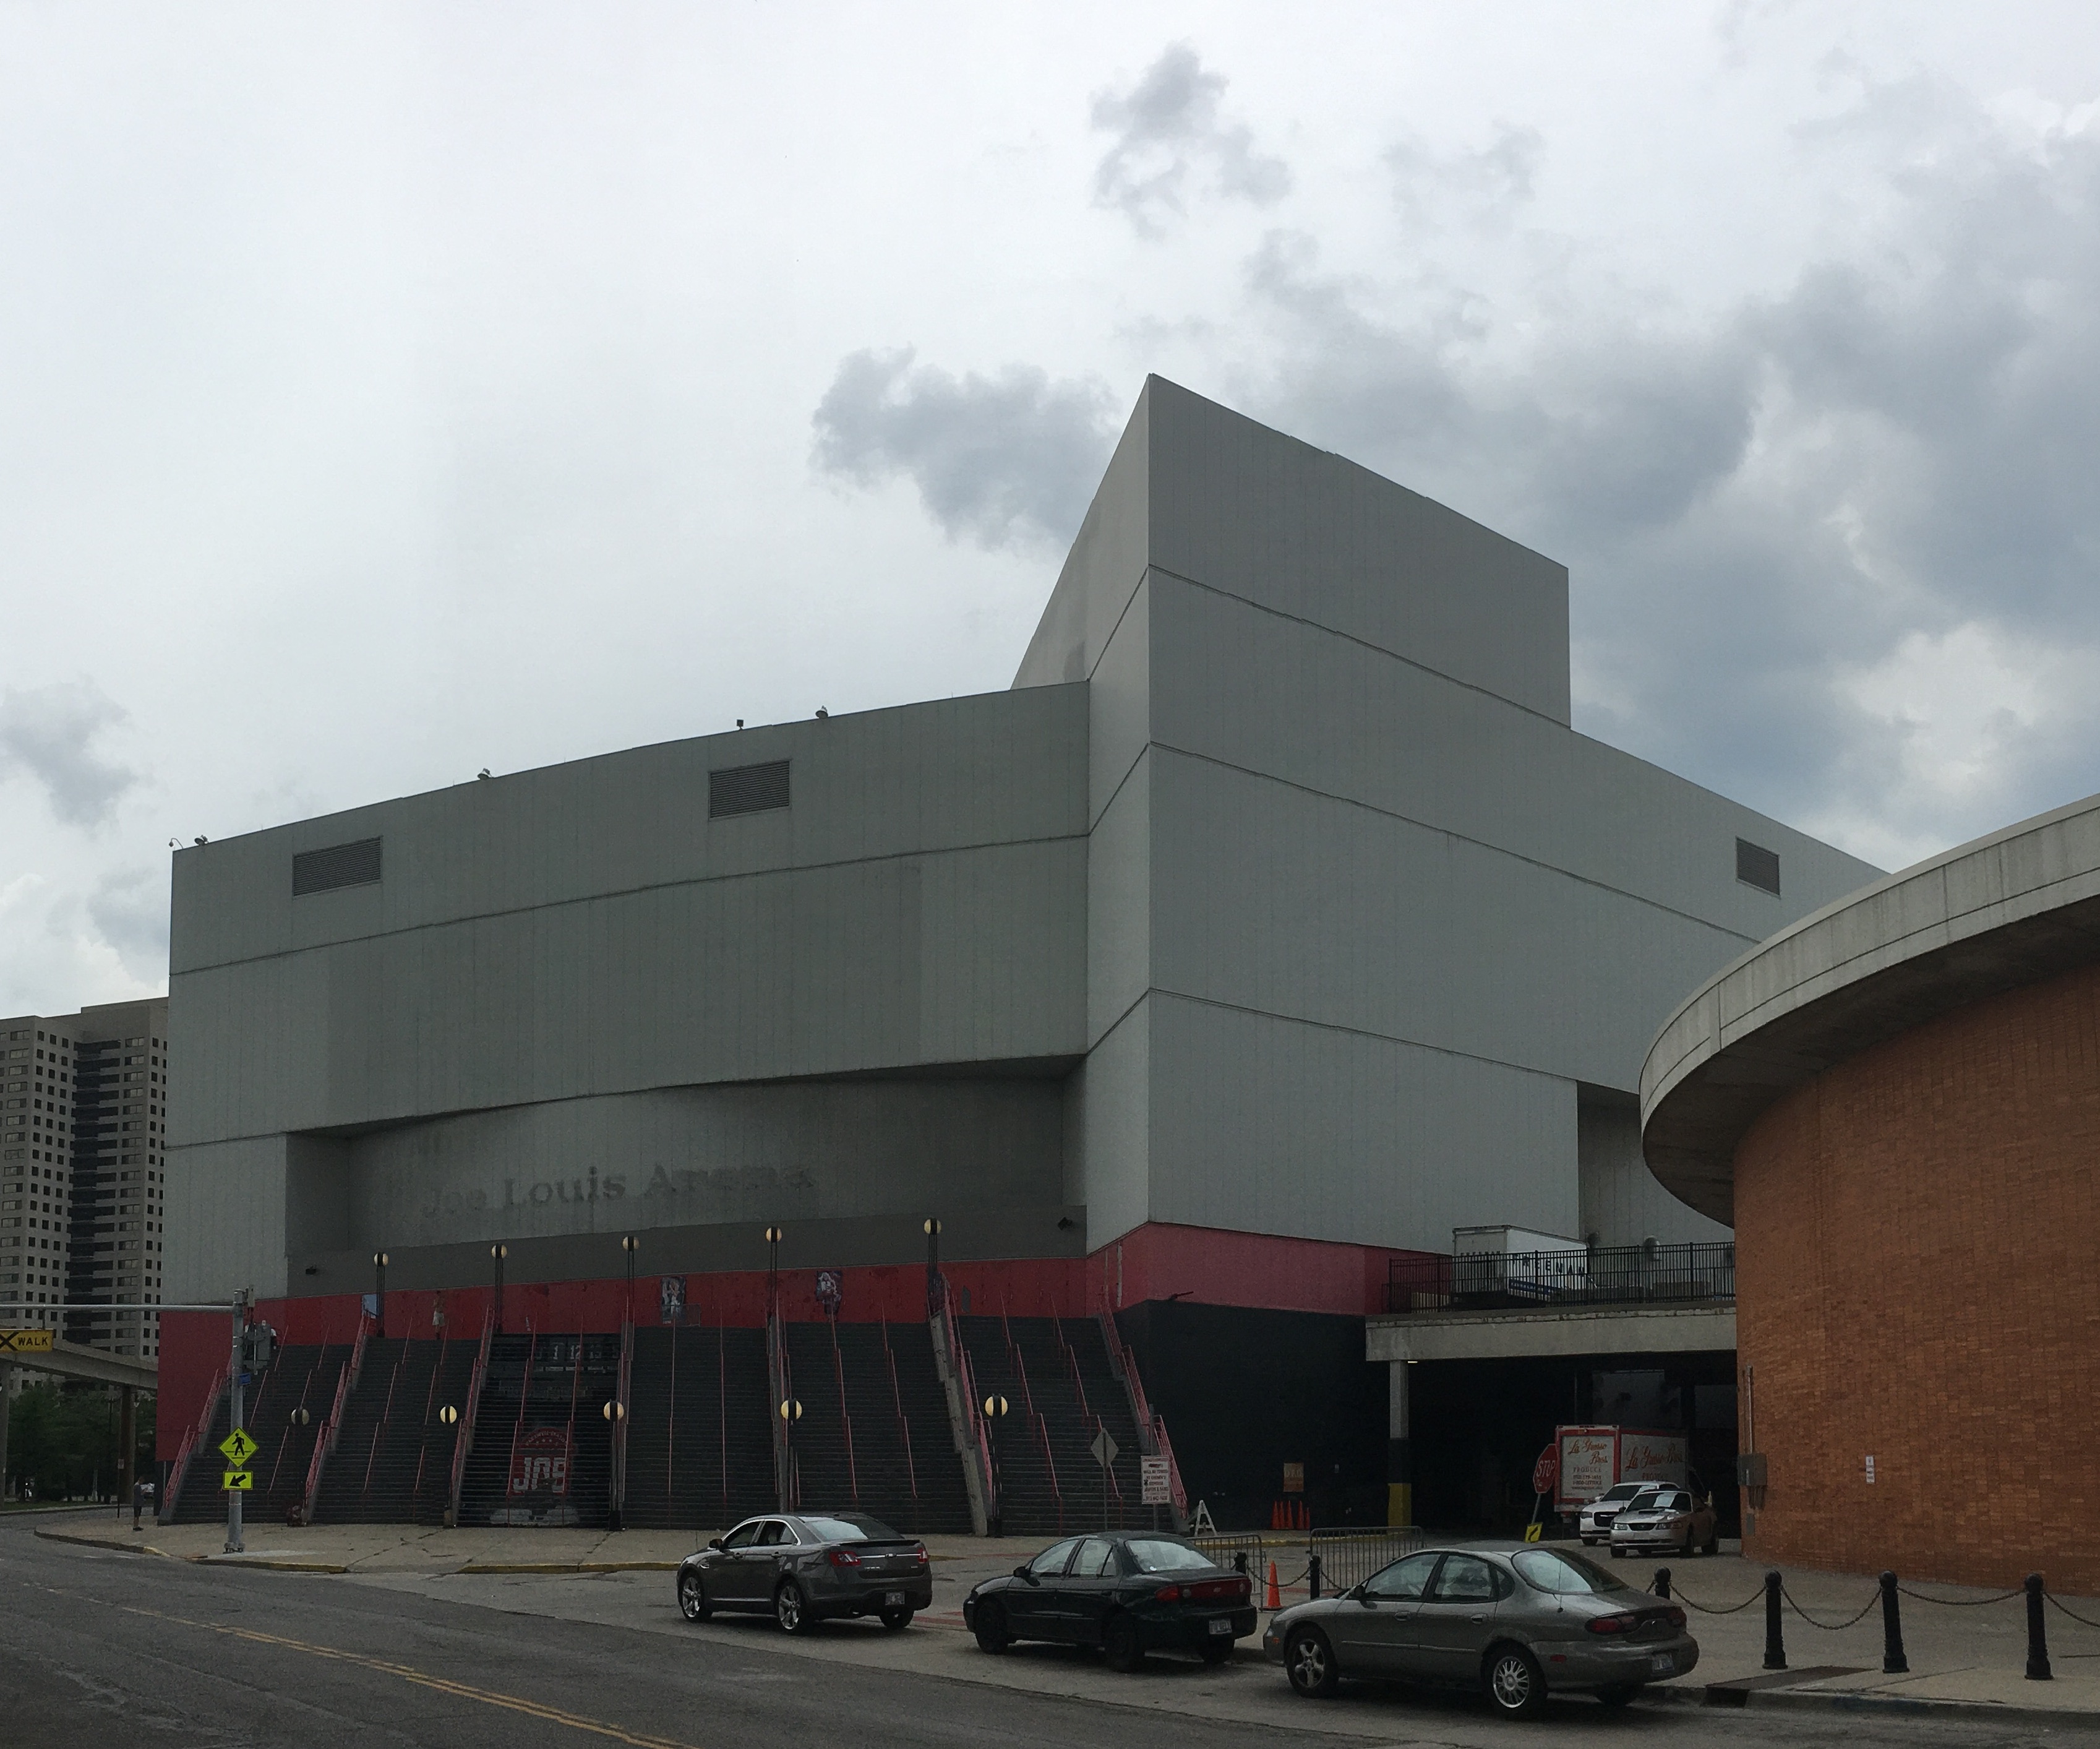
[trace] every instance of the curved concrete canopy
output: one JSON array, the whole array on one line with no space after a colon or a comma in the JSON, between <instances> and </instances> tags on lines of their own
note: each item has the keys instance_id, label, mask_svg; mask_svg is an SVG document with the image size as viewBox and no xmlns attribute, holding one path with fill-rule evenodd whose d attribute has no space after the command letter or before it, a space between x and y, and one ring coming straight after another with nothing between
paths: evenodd
<instances>
[{"instance_id":1,"label":"curved concrete canopy","mask_svg":"<svg viewBox=\"0 0 2100 1749\"><path fill-rule=\"evenodd\" d=\"M1710 979L1666 1022L1651 1046L1639 1080L1643 1150L1649 1168L1673 1194L1709 1217L1732 1225L1733 1154L1738 1140L1767 1106L1823 1069L1945 1012L2100 958L2100 796L2094 796L1966 844L1869 886L1776 934Z\"/></svg>"}]
</instances>

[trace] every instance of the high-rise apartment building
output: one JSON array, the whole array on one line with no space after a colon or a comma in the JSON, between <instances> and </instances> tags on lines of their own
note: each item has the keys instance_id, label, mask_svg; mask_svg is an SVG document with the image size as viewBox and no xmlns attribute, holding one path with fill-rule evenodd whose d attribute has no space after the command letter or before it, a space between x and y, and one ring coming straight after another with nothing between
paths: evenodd
<instances>
[{"instance_id":1,"label":"high-rise apartment building","mask_svg":"<svg viewBox=\"0 0 2100 1749\"><path fill-rule=\"evenodd\" d=\"M165 999L86 1007L77 1014L0 1020L0 1314L60 1329L66 1339L143 1358L157 1354L158 1317L150 1312L116 1310L157 1303L161 1296L161 1250L168 1068Z\"/></svg>"}]
</instances>

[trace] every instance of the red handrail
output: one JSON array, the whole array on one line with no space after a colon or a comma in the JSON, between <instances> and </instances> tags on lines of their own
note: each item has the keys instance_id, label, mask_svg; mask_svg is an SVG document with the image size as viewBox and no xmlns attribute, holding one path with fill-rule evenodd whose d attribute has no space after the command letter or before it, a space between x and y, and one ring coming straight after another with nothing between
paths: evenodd
<instances>
[{"instance_id":1,"label":"red handrail","mask_svg":"<svg viewBox=\"0 0 2100 1749\"><path fill-rule=\"evenodd\" d=\"M915 1468L908 1421L901 1398L901 1389L897 1375L893 1350L889 1343L885 1315L880 1321L885 1357L893 1388L893 1402L907 1461L907 1479L915 1508L919 1497L915 1477Z\"/></svg>"},{"instance_id":2,"label":"red handrail","mask_svg":"<svg viewBox=\"0 0 2100 1749\"><path fill-rule=\"evenodd\" d=\"M860 1505L852 1431L843 1373L843 1361L836 1339L836 1323L835 1318L828 1320L835 1370L835 1378L840 1407L851 1497L856 1508Z\"/></svg>"},{"instance_id":3,"label":"red handrail","mask_svg":"<svg viewBox=\"0 0 2100 1749\"><path fill-rule=\"evenodd\" d=\"M439 1354L430 1373L424 1414L421 1419L417 1463L410 1498L410 1519L413 1523L421 1503L421 1483L428 1457L429 1432L438 1384L443 1376L449 1337L449 1327L441 1327L445 1332L439 1337Z\"/></svg>"},{"instance_id":4,"label":"red handrail","mask_svg":"<svg viewBox=\"0 0 2100 1749\"><path fill-rule=\"evenodd\" d=\"M312 1523L322 1475L339 1433L349 1394L361 1370L372 1320L368 1314L360 1311L351 1354L340 1376L333 1404L317 1436L307 1474L302 1507L305 1522Z\"/></svg>"},{"instance_id":5,"label":"red handrail","mask_svg":"<svg viewBox=\"0 0 2100 1749\"><path fill-rule=\"evenodd\" d=\"M221 1396L229 1384L231 1358L219 1367L207 1392L200 1419L195 1424L187 1428L170 1472L157 1516L161 1523L171 1522L191 1458L196 1446L208 1438Z\"/></svg>"},{"instance_id":6,"label":"red handrail","mask_svg":"<svg viewBox=\"0 0 2100 1749\"><path fill-rule=\"evenodd\" d=\"M378 1425L375 1429L368 1458L368 1464L360 1490L360 1500L368 1498L370 1482L377 1451L390 1416L392 1402L399 1381L408 1352L405 1343L390 1379L389 1389Z\"/></svg>"},{"instance_id":7,"label":"red handrail","mask_svg":"<svg viewBox=\"0 0 2100 1749\"><path fill-rule=\"evenodd\" d=\"M445 1522L456 1527L457 1522L466 1461L473 1443L478 1420L478 1411L487 1376L493 1338L495 1314L492 1304L486 1312L476 1358L470 1372L466 1400L458 1427L450 1472Z\"/></svg>"},{"instance_id":8,"label":"red handrail","mask_svg":"<svg viewBox=\"0 0 2100 1749\"><path fill-rule=\"evenodd\" d=\"M957 1384L963 1405L966 1430L975 1447L987 1520L998 1519L997 1485L988 1437L977 1404L977 1389L967 1348L961 1337L958 1310L952 1287L942 1278L940 1286L942 1299L939 1323L951 1374Z\"/></svg>"},{"instance_id":9,"label":"red handrail","mask_svg":"<svg viewBox=\"0 0 2100 1749\"><path fill-rule=\"evenodd\" d=\"M1156 1449L1148 1455L1165 1456L1167 1460L1170 1501L1180 1524L1187 1524L1187 1496L1178 1464L1162 1417L1149 1407L1133 1353L1123 1340L1112 1310L1105 1279L1101 1285L1101 1305L1096 1314L1113 1371L1118 1375L1129 1396L1140 1433L1141 1447L1149 1439Z\"/></svg>"}]
</instances>

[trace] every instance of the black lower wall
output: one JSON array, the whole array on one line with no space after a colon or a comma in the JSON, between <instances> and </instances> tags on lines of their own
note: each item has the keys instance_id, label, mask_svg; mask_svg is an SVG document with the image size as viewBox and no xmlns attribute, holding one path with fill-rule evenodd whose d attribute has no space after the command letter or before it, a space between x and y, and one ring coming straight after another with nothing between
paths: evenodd
<instances>
[{"instance_id":1,"label":"black lower wall","mask_svg":"<svg viewBox=\"0 0 2100 1749\"><path fill-rule=\"evenodd\" d=\"M1118 1322L1136 1358L1152 1405L1165 1420L1191 1506L1202 1499L1220 1529L1267 1526L1273 1503L1282 1498L1286 1464L1303 1464L1307 1499L1315 1524L1384 1523L1387 1512L1387 1367L1365 1359L1365 1322L1358 1317L1153 1301L1118 1312Z\"/></svg>"}]
</instances>

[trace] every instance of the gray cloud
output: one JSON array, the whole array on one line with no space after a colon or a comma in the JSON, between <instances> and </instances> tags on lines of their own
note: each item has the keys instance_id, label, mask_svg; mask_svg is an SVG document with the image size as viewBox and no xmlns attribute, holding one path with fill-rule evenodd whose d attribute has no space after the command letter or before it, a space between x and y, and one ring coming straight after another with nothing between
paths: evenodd
<instances>
[{"instance_id":1,"label":"gray cloud","mask_svg":"<svg viewBox=\"0 0 2100 1749\"><path fill-rule=\"evenodd\" d=\"M986 549L1062 545L1076 534L1113 439L1110 398L1102 384L1083 379L1052 380L1041 369L1015 364L990 378L972 373L960 378L915 360L909 348L890 352L859 351L845 357L814 416L815 465L823 473L868 488L901 475L914 482L929 512L951 539L967 539Z\"/></svg>"},{"instance_id":2,"label":"gray cloud","mask_svg":"<svg viewBox=\"0 0 2100 1749\"><path fill-rule=\"evenodd\" d=\"M101 877L87 900L88 916L104 941L118 954L128 974L151 985L164 983L169 969L169 894L165 874L135 868L114 871Z\"/></svg>"},{"instance_id":3,"label":"gray cloud","mask_svg":"<svg viewBox=\"0 0 2100 1749\"><path fill-rule=\"evenodd\" d=\"M1960 151L1901 153L1879 219L1776 297L1741 301L1703 320L1665 323L1645 308L1582 311L1534 338L1454 289L1410 280L1404 294L1322 274L1308 245L1275 237L1248 263L1247 292L1269 344L1245 392L1264 417L1364 459L1571 563L1584 720L1613 740L1778 813L1851 833L1864 854L1896 857L1944 843L2100 787L2100 497L2090 485L2100 416L2100 140L2072 135L2028 150L1956 110L1942 121ZM1897 108L1914 135L1921 106L1913 91Z\"/></svg>"},{"instance_id":4,"label":"gray cloud","mask_svg":"<svg viewBox=\"0 0 2100 1749\"><path fill-rule=\"evenodd\" d=\"M1282 159L1257 152L1250 127L1221 118L1220 104L1228 82L1221 74L1205 70L1193 46L1185 42L1169 46L1127 91L1097 92L1092 104L1092 125L1115 136L1096 171L1096 204L1121 210L1142 236L1163 235L1167 218L1183 216L1192 165L1206 164L1215 193L1264 205L1280 199L1290 188L1290 170Z\"/></svg>"},{"instance_id":5,"label":"gray cloud","mask_svg":"<svg viewBox=\"0 0 2100 1749\"><path fill-rule=\"evenodd\" d=\"M1476 224L1506 223L1532 197L1534 180L1544 154L1544 139L1535 129L1504 125L1498 127L1490 144L1474 151L1438 152L1419 139L1408 139L1388 149L1385 161L1392 174L1396 199L1403 214L1414 226L1427 225L1445 213Z\"/></svg>"},{"instance_id":6,"label":"gray cloud","mask_svg":"<svg viewBox=\"0 0 2100 1749\"><path fill-rule=\"evenodd\" d=\"M127 721L127 713L86 680L10 690L0 700L0 775L25 775L42 785L55 816L65 824L91 828L107 823L121 800L139 780L137 774L96 753L93 744L104 731Z\"/></svg>"}]
</instances>

